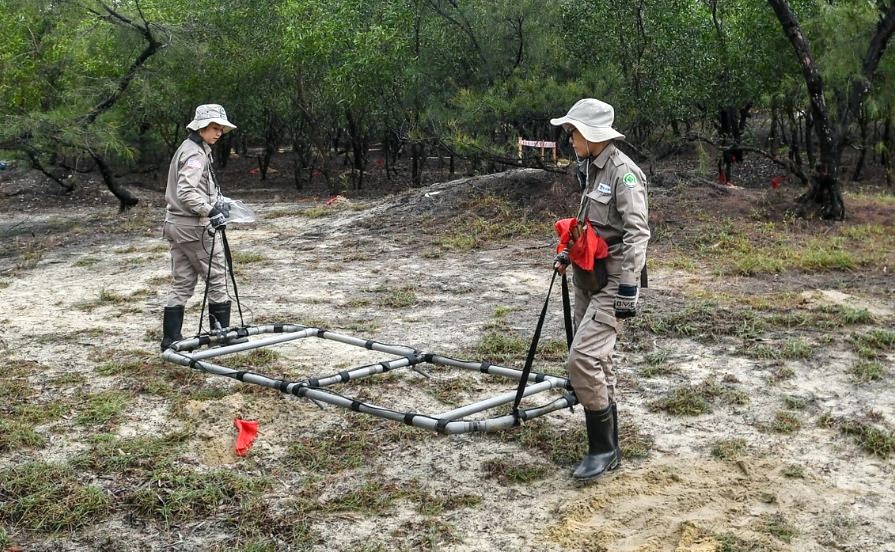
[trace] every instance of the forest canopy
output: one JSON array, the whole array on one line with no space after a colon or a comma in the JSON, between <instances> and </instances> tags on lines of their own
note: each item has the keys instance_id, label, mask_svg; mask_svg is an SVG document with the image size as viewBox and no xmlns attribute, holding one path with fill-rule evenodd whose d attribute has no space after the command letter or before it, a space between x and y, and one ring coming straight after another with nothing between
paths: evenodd
<instances>
[{"instance_id":1,"label":"forest canopy","mask_svg":"<svg viewBox=\"0 0 895 552\"><path fill-rule=\"evenodd\" d=\"M0 21L0 150L16 155L65 187L61 174L75 170L99 170L124 209L137 201L116 183L110 167L131 168L163 163L182 139L196 104L223 103L239 128L220 148L259 146L269 155L279 146L292 146L297 162L296 185L316 171L329 180L330 155L339 148L351 153L355 186L362 186L370 149L375 145L390 159L412 159L411 181L419 183L419 160L433 151L458 156L483 167L514 158L518 138L559 139L559 132L547 122L583 96L599 97L615 106L617 125L638 153L655 159L698 139L725 151L748 151L771 158L807 185L807 198L824 206L824 217L843 218L838 181L858 177L867 163L879 164L888 184L891 177L893 63L885 52L895 19L892 3L863 1L644 0L624 2L588 1L333 0L325 3L307 0L0 0L5 16ZM842 162L843 151L859 152L849 166ZM758 118L766 122L761 137L755 130Z\"/></svg>"}]
</instances>

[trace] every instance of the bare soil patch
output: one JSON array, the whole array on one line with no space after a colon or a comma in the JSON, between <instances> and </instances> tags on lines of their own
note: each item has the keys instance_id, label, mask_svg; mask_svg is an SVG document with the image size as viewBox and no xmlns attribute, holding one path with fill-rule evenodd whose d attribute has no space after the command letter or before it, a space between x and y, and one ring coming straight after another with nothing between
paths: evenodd
<instances>
[{"instance_id":1,"label":"bare soil patch","mask_svg":"<svg viewBox=\"0 0 895 552\"><path fill-rule=\"evenodd\" d=\"M161 310L167 289L168 253L159 231L163 204L158 189L138 188L142 205L119 217L108 195L37 203L41 195L26 191L2 198L0 270L0 424L0 473L17 487L0 482L0 544L30 550L609 550L640 551L767 550L893 550L895 378L893 371L892 203L880 203L859 192L850 205L857 218L842 225L812 225L767 212L772 192L752 187L722 191L694 177L664 182L650 190L654 240L642 313L624 328L616 359L621 369L620 417L625 458L621 469L586 487L574 486L568 474L584 448L581 410L559 412L501 434L445 437L161 363L157 353ZM496 352L482 345L486 334L529 340L550 278L551 221L576 201L572 182L537 170L443 182L382 197L346 195L349 200L326 208L323 196L281 187L265 192L245 186L229 195L246 198L260 215L260 222L228 229L247 323L294 322L464 358L480 359ZM390 407L434 412L515 387L481 375L434 369L428 377L406 370L347 387L344 392ZM274 356L241 358L244 366L276 376L302 378L384 359L367 350L310 341L274 348ZM25 494L39 503L41 473L64 478L66 494L80 497L74 515L46 526L50 511L26 508ZM259 420L261 432L248 458L233 453L235 416ZM563 340L558 294L542 340ZM561 373L562 358L543 352L536 368ZM185 331L198 326L198 294L189 305ZM507 365L521 366L525 348L507 349ZM865 217L856 215L864 200L875 207ZM17 180L5 180L0 191L24 185Z\"/></svg>"}]
</instances>

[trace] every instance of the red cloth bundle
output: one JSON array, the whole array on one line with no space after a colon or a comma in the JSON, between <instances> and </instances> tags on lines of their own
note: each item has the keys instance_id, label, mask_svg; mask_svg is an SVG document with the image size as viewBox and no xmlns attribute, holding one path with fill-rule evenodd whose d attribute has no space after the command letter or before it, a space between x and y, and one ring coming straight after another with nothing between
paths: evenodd
<instances>
[{"instance_id":1,"label":"red cloth bundle","mask_svg":"<svg viewBox=\"0 0 895 552\"><path fill-rule=\"evenodd\" d=\"M608 245L602 238L595 233L589 220L585 219L585 229L579 238L569 247L572 229L578 225L578 220L575 218L559 219L555 224L555 230L560 239L557 248L559 254L568 247L570 260L583 270L593 270L595 260L606 258L608 254Z\"/></svg>"}]
</instances>

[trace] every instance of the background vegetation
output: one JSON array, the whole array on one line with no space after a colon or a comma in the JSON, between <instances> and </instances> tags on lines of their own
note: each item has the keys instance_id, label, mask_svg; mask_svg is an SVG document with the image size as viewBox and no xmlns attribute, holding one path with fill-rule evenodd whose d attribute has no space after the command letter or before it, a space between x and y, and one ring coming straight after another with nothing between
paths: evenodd
<instances>
[{"instance_id":1,"label":"background vegetation","mask_svg":"<svg viewBox=\"0 0 895 552\"><path fill-rule=\"evenodd\" d=\"M883 55L895 21L889 2L806 0L762 3L745 0L640 0L621 3L590 0L573 2L417 0L382 1L242 0L1 0L4 16L0 24L0 147L24 159L63 186L70 172L98 170L126 209L137 201L115 178L115 173L163 164L181 140L197 103L223 103L240 129L219 145L218 161L226 164L227 152L257 145L262 178L277 146L293 146L296 187L319 175L335 190L347 183L362 188L374 145L377 162L390 169L400 157L410 162L411 183L418 184L426 155L462 156L475 171L493 169L514 156L517 138L558 139L559 132L547 123L584 95L602 98L615 105L618 124L634 150L646 157L663 157L694 140L710 141L722 150L753 150L774 159L808 184L817 165L826 164L820 173L859 179L867 164L876 163L891 180L893 62ZM801 64L781 24L788 12L807 44L817 79ZM352 172L338 181L329 160L338 152L349 154ZM847 168L839 167L843 150L858 152ZM842 200L837 188L833 198L814 196L820 203Z\"/></svg>"}]
</instances>

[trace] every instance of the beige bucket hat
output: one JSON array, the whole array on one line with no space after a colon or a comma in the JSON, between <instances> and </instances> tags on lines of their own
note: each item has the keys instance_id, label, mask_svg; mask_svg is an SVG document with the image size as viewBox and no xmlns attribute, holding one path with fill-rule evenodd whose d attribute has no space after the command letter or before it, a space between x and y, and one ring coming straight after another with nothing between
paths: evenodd
<instances>
[{"instance_id":1,"label":"beige bucket hat","mask_svg":"<svg viewBox=\"0 0 895 552\"><path fill-rule=\"evenodd\" d=\"M194 119L185 127L196 132L212 123L216 123L224 127L224 134L238 127L228 121L225 109L221 105L215 104L204 104L198 106L195 111Z\"/></svg>"},{"instance_id":2,"label":"beige bucket hat","mask_svg":"<svg viewBox=\"0 0 895 552\"><path fill-rule=\"evenodd\" d=\"M584 98L575 103L564 117L551 119L550 123L555 126L563 126L570 125L575 127L588 142L601 142L616 139L623 139L624 135L612 128L614 117L614 109L610 104L591 98Z\"/></svg>"}]
</instances>

